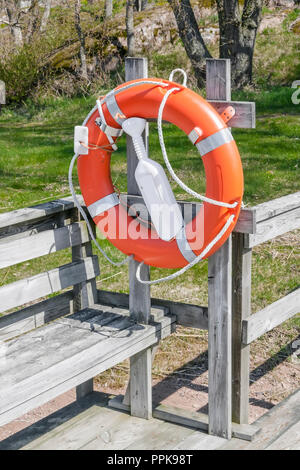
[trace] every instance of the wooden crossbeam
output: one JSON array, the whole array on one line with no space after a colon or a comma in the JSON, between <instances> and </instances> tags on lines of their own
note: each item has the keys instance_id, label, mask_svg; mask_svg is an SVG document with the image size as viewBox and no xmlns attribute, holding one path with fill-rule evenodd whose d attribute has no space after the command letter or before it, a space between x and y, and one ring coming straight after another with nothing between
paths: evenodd
<instances>
[{"instance_id":1,"label":"wooden crossbeam","mask_svg":"<svg viewBox=\"0 0 300 470\"><path fill-rule=\"evenodd\" d=\"M243 321L243 332L242 330L243 343L247 345L254 341L265 333L280 325L285 321L292 317L300 311L300 287L286 296L271 304L259 311L253 314Z\"/></svg>"}]
</instances>

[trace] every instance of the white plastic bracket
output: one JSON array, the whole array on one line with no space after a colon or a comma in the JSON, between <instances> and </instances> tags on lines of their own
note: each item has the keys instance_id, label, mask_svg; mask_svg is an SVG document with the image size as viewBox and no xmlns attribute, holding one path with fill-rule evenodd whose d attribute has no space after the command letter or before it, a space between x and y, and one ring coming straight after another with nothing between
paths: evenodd
<instances>
[{"instance_id":1,"label":"white plastic bracket","mask_svg":"<svg viewBox=\"0 0 300 470\"><path fill-rule=\"evenodd\" d=\"M88 147L88 127L84 126L75 126L74 131L74 153L80 155L87 155L89 152Z\"/></svg>"}]
</instances>

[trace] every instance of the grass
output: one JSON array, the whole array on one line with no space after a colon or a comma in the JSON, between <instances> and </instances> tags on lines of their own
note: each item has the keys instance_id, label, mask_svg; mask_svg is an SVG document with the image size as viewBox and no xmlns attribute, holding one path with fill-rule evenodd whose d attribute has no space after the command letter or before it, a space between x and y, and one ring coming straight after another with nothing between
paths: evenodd
<instances>
[{"instance_id":1,"label":"grass","mask_svg":"<svg viewBox=\"0 0 300 470\"><path fill-rule=\"evenodd\" d=\"M73 127L81 122L94 104L94 97L86 98L47 100L35 104L26 102L21 109L5 108L0 116L0 201L0 211L4 212L69 195L67 179L68 166L73 150ZM291 89L278 87L268 91L259 92L254 90L234 94L234 99L245 100L255 100L257 104L257 128L253 130L233 130L242 157L245 180L245 203L252 205L299 190L300 144L299 136L300 108L291 103ZM260 246L253 251L252 306L255 312L281 297L296 287L299 282L300 262L299 231ZM207 333L189 329L179 329L177 334L163 341L154 364L154 377L159 378L180 368L187 360L192 362L207 345ZM205 192L205 180L201 159L184 134L173 126L167 125L165 129L165 138L171 161L178 175L194 189L201 192ZM152 296L166 298L188 303L207 304L207 262L202 262L178 279L152 287ZM282 346L299 334L300 318L296 317L253 344L253 368L269 355L278 352ZM0 271L0 286L71 261L70 252L66 250ZM127 267L112 267L104 258L100 256L101 274L98 280L98 288L128 293L128 278ZM125 137L120 140L118 151L112 157L112 178L121 191L126 191L126 172ZM99 380L101 386L122 387L128 375L128 365L125 363L112 370L105 372ZM151 124L150 139L150 150L152 158L162 163L162 159L155 124ZM103 246L114 259L121 259L122 255L104 239ZM168 274L170 270L151 269L153 279ZM172 186L177 197L183 199L189 198L172 181ZM77 179L74 171L74 180L77 185Z\"/></svg>"}]
</instances>

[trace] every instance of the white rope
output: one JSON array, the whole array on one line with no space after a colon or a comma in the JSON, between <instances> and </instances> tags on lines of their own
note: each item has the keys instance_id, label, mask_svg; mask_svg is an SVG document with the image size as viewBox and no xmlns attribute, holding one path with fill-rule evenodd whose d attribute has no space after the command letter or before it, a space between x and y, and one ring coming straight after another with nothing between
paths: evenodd
<instances>
[{"instance_id":1,"label":"white rope","mask_svg":"<svg viewBox=\"0 0 300 470\"><path fill-rule=\"evenodd\" d=\"M117 266L121 266L129 262L130 256L119 262L116 262L111 259L100 246L97 241L94 235L87 216L79 202L76 195L73 184L73 179L72 177L74 164L77 159L79 155L75 154L72 159L70 163L68 175L69 185L70 189L75 205L79 211L86 223L88 228L89 233L91 237L97 248L101 253L112 265Z\"/></svg>"},{"instance_id":2,"label":"white rope","mask_svg":"<svg viewBox=\"0 0 300 470\"><path fill-rule=\"evenodd\" d=\"M151 281L146 281L141 279L141 268L144 263L143 262L139 264L136 272L136 276L137 280L143 284L147 284L150 285L174 279L181 275L191 268L201 260L203 259L206 254L210 251L226 232L233 221L236 215L231 215L221 230L217 235L197 257L190 263L186 266L175 273L171 275L158 279Z\"/></svg>"},{"instance_id":3,"label":"white rope","mask_svg":"<svg viewBox=\"0 0 300 470\"><path fill-rule=\"evenodd\" d=\"M174 74L178 72L182 74L184 78L183 81L183 86L186 87L187 85L187 75L186 71L180 68L173 69L169 77L169 81L173 81Z\"/></svg>"},{"instance_id":4,"label":"white rope","mask_svg":"<svg viewBox=\"0 0 300 470\"><path fill-rule=\"evenodd\" d=\"M232 208L236 207L238 203L236 202L232 204L227 203L220 201L215 200L202 195L194 191L186 185L180 179L175 173L169 161L164 141L162 126L162 118L164 109L167 101L170 95L174 92L180 90L179 88L173 88L168 90L165 95L162 101L159 109L157 122L159 139L160 144L164 160L169 172L174 180L176 181L178 185L188 193L196 198L209 203L215 205L228 208Z\"/></svg>"}]
</instances>

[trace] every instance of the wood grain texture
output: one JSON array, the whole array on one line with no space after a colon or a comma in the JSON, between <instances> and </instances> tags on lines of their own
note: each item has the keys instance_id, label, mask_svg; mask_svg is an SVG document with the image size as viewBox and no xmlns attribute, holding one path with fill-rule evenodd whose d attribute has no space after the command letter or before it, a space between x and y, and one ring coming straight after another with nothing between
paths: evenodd
<instances>
[{"instance_id":1,"label":"wood grain texture","mask_svg":"<svg viewBox=\"0 0 300 470\"><path fill-rule=\"evenodd\" d=\"M251 233L251 234L256 232L256 212L251 208L242 208L236 225L233 231L240 233ZM151 218L148 211L143 199L141 195L121 194L120 198L124 205L128 204L132 207L133 215L138 211L140 218L144 221L150 222ZM177 202L180 206L185 223L189 223L196 215L199 211L202 205L202 203L181 201L177 200Z\"/></svg>"},{"instance_id":2,"label":"wood grain texture","mask_svg":"<svg viewBox=\"0 0 300 470\"><path fill-rule=\"evenodd\" d=\"M208 417L206 414L179 408L167 405L160 404L153 409L153 416L158 419L180 425L200 430L206 433L208 430ZM232 423L232 435L237 438L247 441L252 441L258 432L260 427L253 425ZM129 412L129 406L124 404L123 395L119 395L109 400L109 406L115 409L127 412ZM227 442L224 438L216 438L220 440L221 444Z\"/></svg>"},{"instance_id":3,"label":"wood grain texture","mask_svg":"<svg viewBox=\"0 0 300 470\"><path fill-rule=\"evenodd\" d=\"M132 416L150 419L152 411L152 390L151 369L152 365L151 354L151 350L145 350L136 357L131 357L130 362L130 392L131 412ZM139 263L131 259L129 265L129 308L132 318L145 324L149 323L150 309L151 305L150 300L150 286L139 283L136 278L136 271ZM141 195L135 179L135 172L138 161L131 138L127 135L127 186L129 194ZM125 61L125 77L126 81L148 77L148 63L146 58L127 58ZM144 264L141 270L142 279L150 279L150 268ZM149 128L147 123L143 138L147 152L148 154L148 140Z\"/></svg>"},{"instance_id":4,"label":"wood grain texture","mask_svg":"<svg viewBox=\"0 0 300 470\"><path fill-rule=\"evenodd\" d=\"M248 424L249 418L249 376L250 354L250 348L242 343L242 321L251 315L251 272L252 250L244 248L244 234L233 233L232 237L232 420L237 423L244 424Z\"/></svg>"},{"instance_id":5,"label":"wood grain texture","mask_svg":"<svg viewBox=\"0 0 300 470\"><path fill-rule=\"evenodd\" d=\"M208 100L208 101L216 111L221 115L225 109L230 106L234 108L236 114L228 121L227 125L234 128L247 128L254 129L256 126L256 107L254 102L247 102L224 100L226 101L216 101Z\"/></svg>"},{"instance_id":6,"label":"wood grain texture","mask_svg":"<svg viewBox=\"0 0 300 470\"><path fill-rule=\"evenodd\" d=\"M31 232L26 232L22 238L8 237L0 240L0 269L19 263L49 254L88 242L90 239L85 221L52 230L48 230L35 234Z\"/></svg>"},{"instance_id":7,"label":"wood grain texture","mask_svg":"<svg viewBox=\"0 0 300 470\"><path fill-rule=\"evenodd\" d=\"M192 304L187 304L163 299L151 298L151 306L164 307L168 309L169 313L176 316L176 323L180 325L207 330L208 328L208 309L209 308ZM102 291L98 290L98 301L107 305L111 305L129 307L129 298L128 294L106 291Z\"/></svg>"},{"instance_id":8,"label":"wood grain texture","mask_svg":"<svg viewBox=\"0 0 300 470\"><path fill-rule=\"evenodd\" d=\"M2 312L20 306L37 299L54 293L86 280L94 278L99 274L99 266L97 256L87 258L83 261L68 264L44 273L42 273L26 279L18 281L0 288L0 295L1 299L0 312Z\"/></svg>"},{"instance_id":9,"label":"wood grain texture","mask_svg":"<svg viewBox=\"0 0 300 470\"><path fill-rule=\"evenodd\" d=\"M300 422L300 388L294 392L294 393L278 404L258 419L254 424L261 429L260 431L255 437L252 442L245 442L233 439L220 448L222 449L231 450L259 450L266 449L273 442L291 428L291 427Z\"/></svg>"},{"instance_id":10,"label":"wood grain texture","mask_svg":"<svg viewBox=\"0 0 300 470\"><path fill-rule=\"evenodd\" d=\"M217 252L208 258L208 365L209 395L208 399L209 405L209 434L230 439L232 434L232 356L231 331L232 325L231 321L232 309L232 246L230 237ZM229 59L208 59L206 71L206 91L207 99L227 101L231 99L231 72Z\"/></svg>"},{"instance_id":11,"label":"wood grain texture","mask_svg":"<svg viewBox=\"0 0 300 470\"><path fill-rule=\"evenodd\" d=\"M30 207L26 208L19 209L12 211L0 214L0 229L14 225L19 224L35 221L45 217L72 209L75 207L73 200L71 196ZM80 203L83 204L83 200L82 196L78 196Z\"/></svg>"},{"instance_id":12,"label":"wood grain texture","mask_svg":"<svg viewBox=\"0 0 300 470\"><path fill-rule=\"evenodd\" d=\"M207 99L212 100L222 100L229 101L231 98L231 64L230 59L206 59L206 91Z\"/></svg>"},{"instance_id":13,"label":"wood grain texture","mask_svg":"<svg viewBox=\"0 0 300 470\"><path fill-rule=\"evenodd\" d=\"M257 222L260 222L273 217L300 207L300 191L295 193L285 196L271 200L253 207L256 212Z\"/></svg>"},{"instance_id":14,"label":"wood grain texture","mask_svg":"<svg viewBox=\"0 0 300 470\"><path fill-rule=\"evenodd\" d=\"M78 211L75 209L71 209L64 212L62 212L45 217L44 217L39 220L30 221L22 223L4 227L0 229L0 241L6 237L10 237L11 240L33 235L48 230L56 229L64 226L70 224L71 220L78 221L78 217L76 218Z\"/></svg>"},{"instance_id":15,"label":"wood grain texture","mask_svg":"<svg viewBox=\"0 0 300 470\"><path fill-rule=\"evenodd\" d=\"M59 317L67 314L72 311L73 301L73 291L69 291L48 299L13 313L4 316L0 318L0 340L5 341L13 338L34 329L44 325Z\"/></svg>"},{"instance_id":16,"label":"wood grain texture","mask_svg":"<svg viewBox=\"0 0 300 470\"><path fill-rule=\"evenodd\" d=\"M33 335L30 342L29 356L22 356L22 360L31 366L25 367L18 364L18 375L8 364L5 373L1 377L3 386L0 392L0 426L74 387L83 383L98 374L129 357L138 353L157 343L161 338L171 333L175 318L166 317L160 322L153 325L140 325L132 324L127 316L120 326L121 330L116 329L112 332L109 324L102 328L108 333L102 335L97 332L89 331L80 328L71 328L67 325L49 325L25 336ZM51 327L53 334L53 339L49 333L45 344L39 338ZM40 360L29 360L33 353L41 358ZM61 341L64 334L67 341ZM57 347L57 341L62 347Z\"/></svg>"},{"instance_id":17,"label":"wood grain texture","mask_svg":"<svg viewBox=\"0 0 300 470\"><path fill-rule=\"evenodd\" d=\"M245 240L245 247L250 248L270 240L278 236L282 235L286 233L300 228L300 206L285 212L279 213L274 216L270 218L257 223L257 229L255 234L248 234Z\"/></svg>"},{"instance_id":18,"label":"wood grain texture","mask_svg":"<svg viewBox=\"0 0 300 470\"><path fill-rule=\"evenodd\" d=\"M221 437L231 439L232 394L231 396L232 366L231 323L232 303L231 280L231 236L215 254L210 257L208 263L208 345L209 397L209 433Z\"/></svg>"},{"instance_id":19,"label":"wood grain texture","mask_svg":"<svg viewBox=\"0 0 300 470\"><path fill-rule=\"evenodd\" d=\"M243 320L242 337L243 342L246 346L264 334L300 312L300 287L298 289L268 306L260 311L255 313L246 319Z\"/></svg>"}]
</instances>

